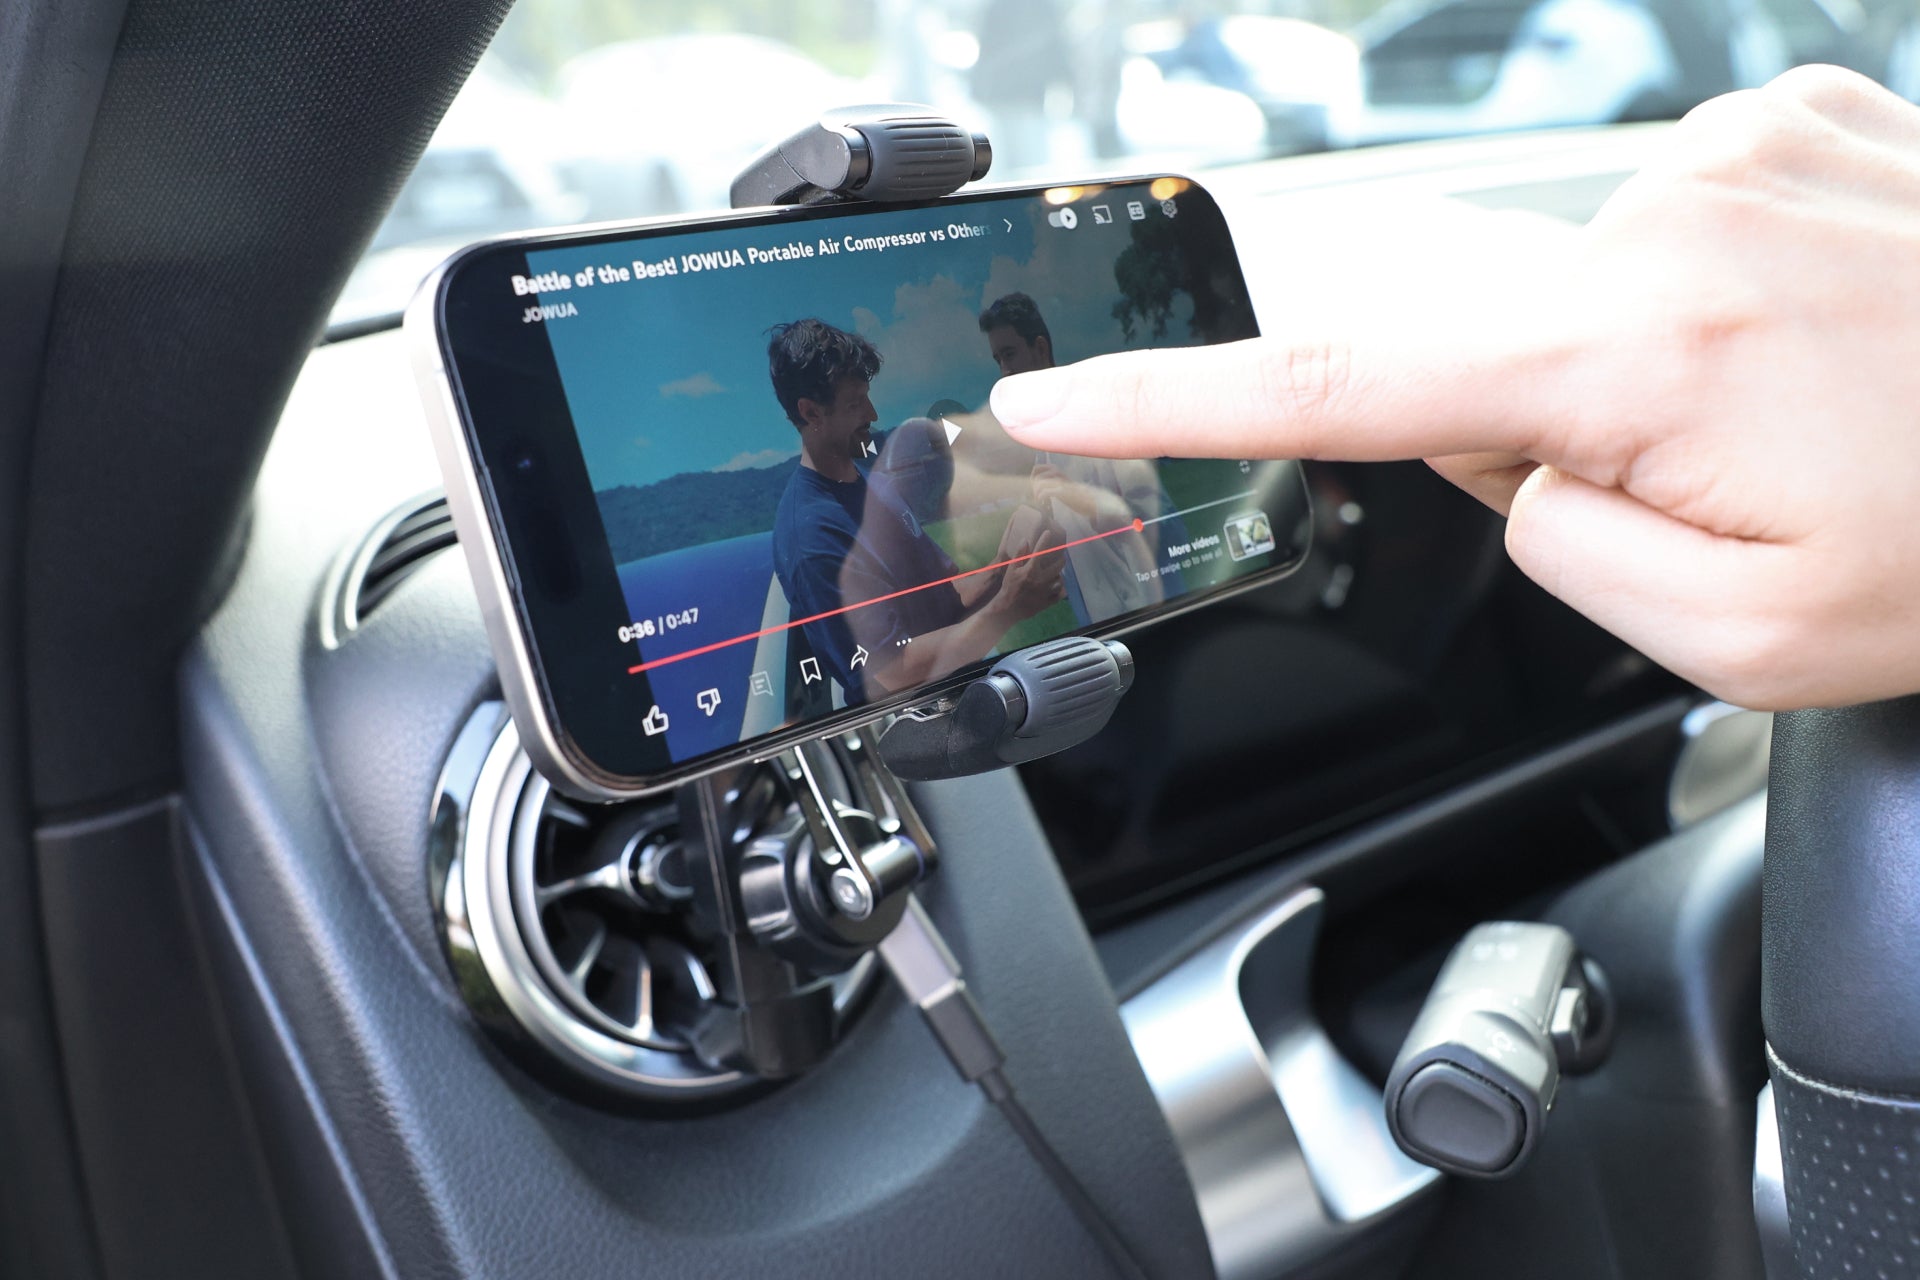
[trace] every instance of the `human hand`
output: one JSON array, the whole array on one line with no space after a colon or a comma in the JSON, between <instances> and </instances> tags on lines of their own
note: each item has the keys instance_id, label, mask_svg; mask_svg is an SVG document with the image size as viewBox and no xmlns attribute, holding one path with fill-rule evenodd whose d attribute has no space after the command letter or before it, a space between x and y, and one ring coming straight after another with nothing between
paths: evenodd
<instances>
[{"instance_id":1,"label":"human hand","mask_svg":"<svg viewBox=\"0 0 1920 1280\"><path fill-rule=\"evenodd\" d=\"M1055 466L1042 462L1034 467L1031 477L1031 491L1035 502L1043 506L1047 500L1053 499L1084 516L1092 517L1096 509L1097 495L1087 487L1071 480Z\"/></svg>"},{"instance_id":2,"label":"human hand","mask_svg":"<svg viewBox=\"0 0 1920 1280\"><path fill-rule=\"evenodd\" d=\"M1032 545L1016 550L1013 562L1007 566L993 604L1008 625L1030 618L1064 598L1065 551L1055 549L1061 545L1058 533L1048 529Z\"/></svg>"},{"instance_id":3,"label":"human hand","mask_svg":"<svg viewBox=\"0 0 1920 1280\"><path fill-rule=\"evenodd\" d=\"M1406 284L1391 304L1344 316L1298 297L1286 330L1220 347L1117 355L1000 381L992 407L1010 433L1034 448L1122 456L1294 457L1363 460L1427 457L1441 473L1509 517L1506 544L1517 566L1553 593L1677 673L1737 704L1765 708L1842 704L1920 691L1920 217L1920 110L1851 72L1816 66L1702 105L1672 129L1659 155L1617 193L1586 228L1529 243L1518 264L1481 270L1471 290Z\"/></svg>"}]
</instances>

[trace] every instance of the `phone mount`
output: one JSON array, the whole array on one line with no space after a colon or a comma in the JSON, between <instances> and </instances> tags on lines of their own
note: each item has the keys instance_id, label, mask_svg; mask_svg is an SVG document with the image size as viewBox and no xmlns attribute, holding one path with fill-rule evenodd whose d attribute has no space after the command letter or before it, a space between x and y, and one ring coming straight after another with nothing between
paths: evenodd
<instances>
[{"instance_id":1,"label":"phone mount","mask_svg":"<svg viewBox=\"0 0 1920 1280\"><path fill-rule=\"evenodd\" d=\"M729 197L734 208L788 205L810 205L861 200L876 203L895 203L939 198L985 176L992 163L992 148L986 136L950 120L929 107L904 102L837 107L761 154L733 180Z\"/></svg>"},{"instance_id":2,"label":"phone mount","mask_svg":"<svg viewBox=\"0 0 1920 1280\"><path fill-rule=\"evenodd\" d=\"M957 966L911 896L938 866L937 847L901 782L967 776L1040 758L1084 741L1107 723L1133 679L1133 658L1120 643L1070 636L1007 655L958 694L898 715L882 732L868 729L808 741L769 762L712 773L682 785L678 797L682 845L693 885L692 910L718 944L710 966L719 1000L694 1046L708 1062L773 1080L800 1074L823 1059L833 1044L835 1015L829 979L876 950L909 993L965 997ZM948 1040L956 1028L934 1026L958 1065L962 1056ZM967 1057L998 1060L976 1040Z\"/></svg>"},{"instance_id":3,"label":"phone mount","mask_svg":"<svg viewBox=\"0 0 1920 1280\"><path fill-rule=\"evenodd\" d=\"M698 887L693 906L722 945L717 983L723 1011L701 1051L709 1060L772 1079L799 1073L823 1057L832 1044L832 1010L823 979L877 950L970 1081L998 1063L979 1018L955 1015L947 1001L966 992L956 963L910 895L938 864L934 841L915 813L900 779L927 781L975 774L1041 758L1077 744L1105 726L1133 679L1133 660L1125 645L1069 636L1009 654L961 692L897 715L883 731L824 736L780 755L775 762L706 775L680 787L682 837ZM987 138L923 105L896 103L835 108L761 154L731 184L734 207L916 201L942 197L987 173L993 153ZM777 810L789 816L770 826L761 815Z\"/></svg>"},{"instance_id":4,"label":"phone mount","mask_svg":"<svg viewBox=\"0 0 1920 1280\"><path fill-rule=\"evenodd\" d=\"M1001 659L985 677L967 686L959 695L908 711L895 718L880 738L879 749L886 766L900 777L916 781L965 776L1039 759L1084 741L1106 725L1134 677L1132 653L1121 643L1069 636L1017 651Z\"/></svg>"}]
</instances>

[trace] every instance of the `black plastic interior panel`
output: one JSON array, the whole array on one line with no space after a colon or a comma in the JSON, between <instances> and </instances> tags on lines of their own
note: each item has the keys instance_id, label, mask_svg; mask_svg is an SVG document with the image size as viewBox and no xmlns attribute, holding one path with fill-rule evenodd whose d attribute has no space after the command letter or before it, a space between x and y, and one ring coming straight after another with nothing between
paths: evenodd
<instances>
[{"instance_id":1,"label":"black plastic interior panel","mask_svg":"<svg viewBox=\"0 0 1920 1280\"><path fill-rule=\"evenodd\" d=\"M1328 891L1330 916L1360 918L1369 924L1358 961L1376 978L1404 964L1409 945L1417 952L1450 942L1472 924L1511 908L1525 896L1569 884L1586 867L1608 862L1650 837L1622 832L1626 848L1611 847L1587 818L1592 798L1623 790L1630 799L1656 778L1662 787L1689 699L1675 697L1499 769L1434 798L1407 807L1100 934L1097 942L1110 979L1123 996L1138 990L1233 921L1250 918L1302 883L1313 883ZM1383 1081L1405 1025L1384 1048L1375 1077ZM1410 994L1409 1022L1426 990L1422 984ZM1408 905L1396 918L1382 919L1397 899Z\"/></svg>"},{"instance_id":2,"label":"black plastic interior panel","mask_svg":"<svg viewBox=\"0 0 1920 1280\"><path fill-rule=\"evenodd\" d=\"M180 653L220 594L237 558L254 477L280 407L336 293L448 104L508 8L509 0L421 0L354 6L319 0L132 0L127 8L67 227L34 416L24 617L34 793L41 811L65 811L169 786L178 775L173 675Z\"/></svg>"},{"instance_id":3,"label":"black plastic interior panel","mask_svg":"<svg viewBox=\"0 0 1920 1280\"><path fill-rule=\"evenodd\" d=\"M123 0L13 0L0 11L0 234L7 305L0 307L0 673L0 863L0 1154L0 1275L86 1277L99 1274L54 1032L33 856L24 649L28 516L34 416L72 203L121 21Z\"/></svg>"},{"instance_id":4,"label":"black plastic interior panel","mask_svg":"<svg viewBox=\"0 0 1920 1280\"><path fill-rule=\"evenodd\" d=\"M288 1280L299 1273L264 1174L252 1119L215 1010L178 874L180 842L177 805L159 800L118 815L42 830L38 845L46 944L73 1115L104 1274L116 1280L163 1280L188 1276ZM19 1275L65 1275L51 1269Z\"/></svg>"}]
</instances>

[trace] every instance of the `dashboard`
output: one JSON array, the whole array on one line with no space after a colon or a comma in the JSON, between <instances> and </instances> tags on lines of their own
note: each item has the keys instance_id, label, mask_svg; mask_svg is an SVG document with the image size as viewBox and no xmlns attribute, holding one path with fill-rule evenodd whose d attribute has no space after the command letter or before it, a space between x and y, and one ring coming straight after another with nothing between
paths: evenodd
<instances>
[{"instance_id":1,"label":"dashboard","mask_svg":"<svg viewBox=\"0 0 1920 1280\"><path fill-rule=\"evenodd\" d=\"M438 475L398 333L324 343L308 359L261 472L245 556L181 675L186 784L178 862L246 1118L237 1131L280 1208L254 1215L261 1275L293 1256L319 1274L750 1274L777 1256L790 1274L1101 1275L1107 1267L997 1114L952 1074L916 1016L869 968L835 978L833 1043L817 1067L783 1083L741 1082L702 1065L698 1036L710 992L671 917L670 809L586 809L549 794L515 749L475 600L436 494ZM1499 521L1418 465L1309 467L1317 529L1312 557L1294 577L1135 636L1136 682L1104 735L1021 770L912 789L944 857L924 903L964 965L1030 1112L1152 1275L1253 1279L1484 1275L1485 1255L1456 1240L1449 1269L1413 1265L1444 1192L1384 1142L1378 1087L1439 955L1473 921L1531 908L1669 831L1664 788L1697 694L1538 592L1505 561ZM1305 214L1439 201L1585 217L1634 167L1654 129L1633 128L1356 152L1213 175L1253 277L1276 280L1326 244L1266 233ZM1194 1130L1240 1123L1274 1141L1221 1162ZM612 866L624 897L570 898L576 869ZM1721 1195L1726 1181L1678 1163L1679 1196ZM1750 809L1737 831L1684 856L1757 845ZM1236 1186L1267 1195L1253 1224L1230 1208ZM1239 1112L1204 1081L1237 1080ZM1255 291L1263 318L1286 299ZM1350 1158L1371 1134L1378 1160Z\"/></svg>"}]
</instances>

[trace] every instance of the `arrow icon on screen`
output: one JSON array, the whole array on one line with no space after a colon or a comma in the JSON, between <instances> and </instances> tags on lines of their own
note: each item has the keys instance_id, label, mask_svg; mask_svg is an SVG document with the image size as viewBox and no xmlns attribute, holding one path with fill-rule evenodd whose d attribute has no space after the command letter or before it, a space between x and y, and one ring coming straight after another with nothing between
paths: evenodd
<instances>
[{"instance_id":1,"label":"arrow icon on screen","mask_svg":"<svg viewBox=\"0 0 1920 1280\"><path fill-rule=\"evenodd\" d=\"M1010 232L1014 229L1010 219L1008 219L1003 217L1003 222L1005 222L1007 229Z\"/></svg>"},{"instance_id":2,"label":"arrow icon on screen","mask_svg":"<svg viewBox=\"0 0 1920 1280\"><path fill-rule=\"evenodd\" d=\"M943 417L941 421L949 444L953 443L962 432L962 428L951 420Z\"/></svg>"}]
</instances>

